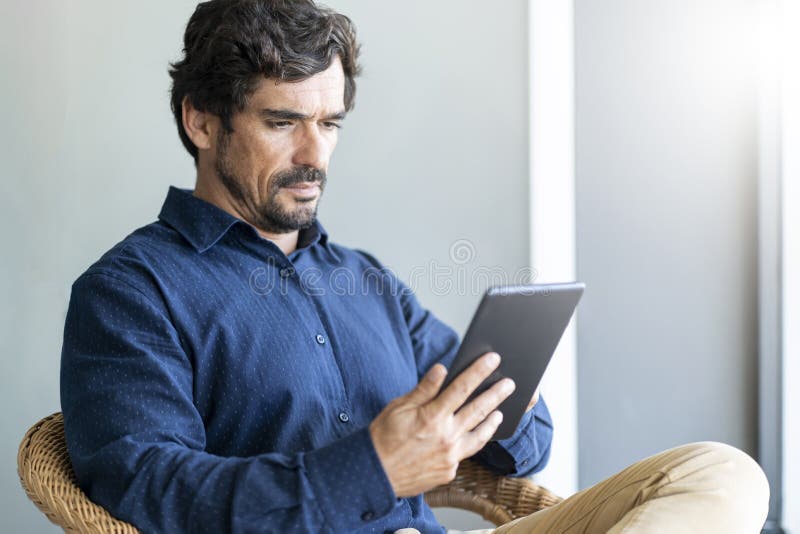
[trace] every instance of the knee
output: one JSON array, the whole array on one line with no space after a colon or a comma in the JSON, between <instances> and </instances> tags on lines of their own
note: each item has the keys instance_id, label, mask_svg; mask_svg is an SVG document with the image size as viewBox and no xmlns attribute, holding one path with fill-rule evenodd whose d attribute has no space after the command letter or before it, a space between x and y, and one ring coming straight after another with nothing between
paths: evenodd
<instances>
[{"instance_id":1,"label":"knee","mask_svg":"<svg viewBox=\"0 0 800 534\"><path fill-rule=\"evenodd\" d=\"M743 506L750 510L756 511L766 520L769 503L770 490L768 481L764 472L757 462L750 455L735 447L724 443L711 441L706 441L686 445L696 450L697 455L704 458L710 475L722 493L728 496L729 505L736 510Z\"/></svg>"},{"instance_id":2,"label":"knee","mask_svg":"<svg viewBox=\"0 0 800 534\"><path fill-rule=\"evenodd\" d=\"M747 453L731 445L719 442L707 441L695 444L725 470L732 473L738 482L750 488L766 501L769 497L769 485L765 473L757 462Z\"/></svg>"}]
</instances>

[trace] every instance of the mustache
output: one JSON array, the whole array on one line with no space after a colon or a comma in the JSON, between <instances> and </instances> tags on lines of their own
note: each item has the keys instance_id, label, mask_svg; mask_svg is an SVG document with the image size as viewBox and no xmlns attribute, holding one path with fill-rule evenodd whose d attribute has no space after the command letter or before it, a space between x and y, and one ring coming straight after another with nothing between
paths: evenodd
<instances>
[{"instance_id":1,"label":"mustache","mask_svg":"<svg viewBox=\"0 0 800 534\"><path fill-rule=\"evenodd\" d=\"M274 188L290 187L298 184L309 183L319 183L322 187L326 180L326 174L324 171L310 167L294 167L294 168L283 171L275 175L274 180Z\"/></svg>"}]
</instances>

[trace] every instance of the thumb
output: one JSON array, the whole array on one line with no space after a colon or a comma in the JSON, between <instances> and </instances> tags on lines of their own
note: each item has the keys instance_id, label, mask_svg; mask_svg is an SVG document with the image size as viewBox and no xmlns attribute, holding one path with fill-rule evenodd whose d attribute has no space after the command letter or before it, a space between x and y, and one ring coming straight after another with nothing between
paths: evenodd
<instances>
[{"instance_id":1,"label":"thumb","mask_svg":"<svg viewBox=\"0 0 800 534\"><path fill-rule=\"evenodd\" d=\"M413 390L407 394L407 399L412 402L419 404L424 404L436 397L442 385L447 374L447 369L441 364L437 363L429 369L417 386Z\"/></svg>"}]
</instances>

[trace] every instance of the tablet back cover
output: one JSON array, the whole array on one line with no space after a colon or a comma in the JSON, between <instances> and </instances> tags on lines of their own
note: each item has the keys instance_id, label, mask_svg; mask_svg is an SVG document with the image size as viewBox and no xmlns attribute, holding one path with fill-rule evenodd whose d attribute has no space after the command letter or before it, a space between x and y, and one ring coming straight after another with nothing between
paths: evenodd
<instances>
[{"instance_id":1,"label":"tablet back cover","mask_svg":"<svg viewBox=\"0 0 800 534\"><path fill-rule=\"evenodd\" d=\"M584 284L583 283L539 284L512 286L500 286L488 289L477 309L449 372L444 388L462 371L485 352L494 351L501 355L501 364L473 393L470 400L504 377L511 377L516 382L516 389L498 408L503 414L503 420L492 439L496 440L509 438L513 434L567 326L584 289Z\"/></svg>"}]
</instances>

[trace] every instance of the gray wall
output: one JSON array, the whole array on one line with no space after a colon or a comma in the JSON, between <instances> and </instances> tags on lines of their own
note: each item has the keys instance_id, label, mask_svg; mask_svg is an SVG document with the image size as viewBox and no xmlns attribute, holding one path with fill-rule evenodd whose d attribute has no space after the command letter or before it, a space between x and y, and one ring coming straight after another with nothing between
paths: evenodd
<instances>
[{"instance_id":1,"label":"gray wall","mask_svg":"<svg viewBox=\"0 0 800 534\"><path fill-rule=\"evenodd\" d=\"M24 495L15 472L16 449L26 429L41 417L60 410L58 377L62 330L71 282L98 256L133 229L154 219L169 183L189 187L193 182L193 164L183 152L172 123L167 96L167 61L175 58L180 50L182 28L194 2L108 2L100 0L72 2L50 1L0 3L0 50L2 54L0 105L3 126L0 130L3 208L0 221L3 248L2 351L0 401L2 408L0 459L0 533L58 532Z\"/></svg>"},{"instance_id":2,"label":"gray wall","mask_svg":"<svg viewBox=\"0 0 800 534\"><path fill-rule=\"evenodd\" d=\"M756 102L754 70L754 1L677 0L668 2L652 0L576 0L576 41L577 265L579 278L588 284L578 321L579 463L581 487L592 484L638 459L683 442L718 439L756 455Z\"/></svg>"},{"instance_id":3,"label":"gray wall","mask_svg":"<svg viewBox=\"0 0 800 534\"><path fill-rule=\"evenodd\" d=\"M421 300L463 333L480 295L454 279L463 270L468 282L477 267L496 267L510 277L528 263L527 160L526 1L509 1L503 13L487 13L482 2L454 0L431 2L420 0L406 2L388 17L385 3L359 0L339 0L327 2L355 20L363 46L364 73L359 83L356 109L346 122L331 168L331 183L320 212L322 221L339 242L372 250L405 280L413 278ZM427 274L436 268L451 268L453 287L449 291L411 274L424 269ZM462 263L451 257L451 247L467 247L473 258Z\"/></svg>"},{"instance_id":4,"label":"gray wall","mask_svg":"<svg viewBox=\"0 0 800 534\"><path fill-rule=\"evenodd\" d=\"M192 187L194 168L179 142L168 107L167 62L178 58L183 28L196 3L188 0L127 2L38 0L0 3L0 87L2 192L5 203L0 222L5 254L3 259L2 358L0 469L0 532L57 532L23 495L14 470L15 451L25 430L38 419L59 409L58 370L62 328L71 282L94 259L136 227L154 220L169 184ZM407 280L416 269L449 268L468 277L479 264L512 273L528 261L527 206L525 1L509 1L502 12L487 12L479 1L414 1L389 14L385 3L361 1L329 2L355 19L363 40L364 76L360 83L356 110L345 124L319 215L335 241L370 250ZM472 289L443 291L421 282L416 285L422 301L462 333L479 298ZM451 261L450 246L464 239L473 256L466 264ZM484 523L445 513L451 527L477 528Z\"/></svg>"}]
</instances>

